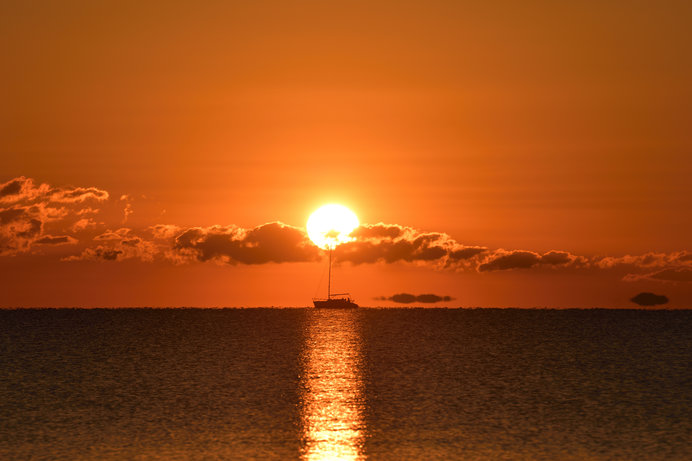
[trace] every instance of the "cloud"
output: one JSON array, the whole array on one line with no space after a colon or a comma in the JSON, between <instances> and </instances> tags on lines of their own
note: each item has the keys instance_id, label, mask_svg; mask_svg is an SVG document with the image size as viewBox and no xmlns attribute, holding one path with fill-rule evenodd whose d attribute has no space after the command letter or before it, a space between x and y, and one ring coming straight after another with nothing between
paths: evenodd
<instances>
[{"instance_id":1,"label":"cloud","mask_svg":"<svg viewBox=\"0 0 692 461\"><path fill-rule=\"evenodd\" d=\"M338 246L335 250L335 257L337 261L359 264L382 262L391 263L400 261L407 262L433 262L443 265L451 258L458 260L471 257L486 250L480 247L465 247L457 243L446 234L433 232L423 233L408 227L379 223L374 225L361 225L351 234L355 240Z\"/></svg>"},{"instance_id":2,"label":"cloud","mask_svg":"<svg viewBox=\"0 0 692 461\"><path fill-rule=\"evenodd\" d=\"M122 222L123 226L127 222L130 215L134 212L131 201L132 201L132 197L131 196L127 194L122 194L124 195L121 195L119 200L126 203L125 204L123 211L123 218Z\"/></svg>"},{"instance_id":3,"label":"cloud","mask_svg":"<svg viewBox=\"0 0 692 461\"><path fill-rule=\"evenodd\" d=\"M537 264L541 259L540 255L534 252L517 250L508 252L503 250L500 250L488 260L479 266L479 271L483 271L504 270L522 268L529 268Z\"/></svg>"},{"instance_id":4,"label":"cloud","mask_svg":"<svg viewBox=\"0 0 692 461\"><path fill-rule=\"evenodd\" d=\"M178 258L202 261L214 260L231 264L253 264L314 261L320 258L320 250L310 242L304 230L277 222L272 222L247 230L232 226L214 226L207 228L192 228L185 230L175 238L173 248Z\"/></svg>"},{"instance_id":5,"label":"cloud","mask_svg":"<svg viewBox=\"0 0 692 461\"><path fill-rule=\"evenodd\" d=\"M131 237L134 235L132 229L128 228L120 228L114 231L109 229L105 232L94 237L94 240L99 241L104 241L113 240L120 241L127 237Z\"/></svg>"},{"instance_id":6,"label":"cloud","mask_svg":"<svg viewBox=\"0 0 692 461\"><path fill-rule=\"evenodd\" d=\"M485 247L475 246L469 246L467 247L462 247L458 249L450 251L448 255L449 259L453 261L464 260L470 259L483 253L489 250Z\"/></svg>"},{"instance_id":7,"label":"cloud","mask_svg":"<svg viewBox=\"0 0 692 461\"><path fill-rule=\"evenodd\" d=\"M155 239L169 239L174 237L182 232L182 228L178 226L169 224L158 224L150 227L146 230L150 231Z\"/></svg>"},{"instance_id":8,"label":"cloud","mask_svg":"<svg viewBox=\"0 0 692 461\"><path fill-rule=\"evenodd\" d=\"M651 268L671 266L683 266L692 264L692 253L685 251L679 251L670 253L657 253L651 252L640 255L627 255L619 257L602 257L594 261L594 264L600 268L606 269L610 268L626 266L640 268Z\"/></svg>"},{"instance_id":9,"label":"cloud","mask_svg":"<svg viewBox=\"0 0 692 461\"><path fill-rule=\"evenodd\" d=\"M540 263L544 264L555 265L559 265L568 264L574 261L576 257L565 251L560 251L552 250L548 252L543 254L540 259Z\"/></svg>"},{"instance_id":10,"label":"cloud","mask_svg":"<svg viewBox=\"0 0 692 461\"><path fill-rule=\"evenodd\" d=\"M33 179L22 176L20 176L2 184L0 184L0 202L5 203L15 203L23 201L32 201L49 193L50 188L47 184L43 184L36 186Z\"/></svg>"},{"instance_id":11,"label":"cloud","mask_svg":"<svg viewBox=\"0 0 692 461\"><path fill-rule=\"evenodd\" d=\"M678 282L692 282L692 268L688 267L682 267L678 268L671 268L662 270L648 275L648 278L655 280Z\"/></svg>"},{"instance_id":12,"label":"cloud","mask_svg":"<svg viewBox=\"0 0 692 461\"><path fill-rule=\"evenodd\" d=\"M36 186L34 179L21 176L0 185L0 202L8 203L25 202L33 202L38 201L42 202L65 203L80 203L88 200L103 201L108 199L109 195L107 191L93 187L53 187L44 183Z\"/></svg>"},{"instance_id":13,"label":"cloud","mask_svg":"<svg viewBox=\"0 0 692 461\"><path fill-rule=\"evenodd\" d=\"M100 260L105 261L115 261L121 259L126 259L121 256L125 253L122 249L105 247L100 245L94 248L87 248L79 256L70 256L62 259L65 261L87 261L89 260L96 261Z\"/></svg>"},{"instance_id":14,"label":"cloud","mask_svg":"<svg viewBox=\"0 0 692 461\"><path fill-rule=\"evenodd\" d=\"M487 273L500 270L549 268L556 269L607 270L626 266L633 270L662 266L675 262L692 265L692 257L689 252L683 251L667 254L649 253L641 256L605 257L590 258L576 255L564 250L552 250L542 253L526 250L491 250L483 246L466 246L443 233L418 231L412 228L391 224L378 223L373 225L363 224L352 233L353 241L338 246L334 252L335 261L356 264L391 263L403 262L424 265L437 269ZM274 222L247 229L236 226L182 227L171 224L157 224L138 231L128 228L109 230L94 237L97 247L71 259L96 259L119 260L134 258L152 260L156 257L177 263L214 261L231 264L255 264L317 261L325 254L310 242L304 229ZM687 274L679 271L664 271L648 274L629 274L625 279L632 280L647 277L651 280L686 280Z\"/></svg>"},{"instance_id":15,"label":"cloud","mask_svg":"<svg viewBox=\"0 0 692 461\"><path fill-rule=\"evenodd\" d=\"M162 253L162 249L153 243L145 240L139 237L120 237L118 240L110 239L92 248L87 248L83 250L81 254L70 256L63 258L64 261L119 261L131 259L137 259L147 262L152 262Z\"/></svg>"},{"instance_id":16,"label":"cloud","mask_svg":"<svg viewBox=\"0 0 692 461\"><path fill-rule=\"evenodd\" d=\"M364 224L355 229L351 234L352 237L359 240L366 239L380 239L385 238L390 239L394 239L401 236L404 232L404 228L402 226L394 225L390 225L382 223L371 225Z\"/></svg>"},{"instance_id":17,"label":"cloud","mask_svg":"<svg viewBox=\"0 0 692 461\"><path fill-rule=\"evenodd\" d=\"M23 183L26 178L22 177L20 178L16 178L10 181L0 185L0 198L15 196L21 193L23 185Z\"/></svg>"},{"instance_id":18,"label":"cloud","mask_svg":"<svg viewBox=\"0 0 692 461\"><path fill-rule=\"evenodd\" d=\"M255 264L316 261L325 254L310 242L304 229L276 222L247 229L236 226L182 227L172 224L159 224L142 228L117 227L128 221L132 211L132 195L122 194L108 206L103 203L110 199L109 192L94 186L89 187L55 186L37 182L31 178L20 176L0 184L0 256L32 251L32 245L59 245L80 242L79 254L65 259L117 261L134 258L151 261L157 258L177 263L213 261L234 264ZM334 252L335 261L356 264L383 264L404 263L444 270L487 273L515 269L534 270L543 268L580 270L589 272L606 271L624 274L625 281L692 282L692 253L688 251L635 255L587 257L557 249L542 253L524 249L492 249L479 245L466 245L441 232L423 232L410 227L380 222L376 224L363 224L352 232L353 241L337 246ZM106 214L98 222L92 217L102 211ZM70 233L79 235L79 242Z\"/></svg>"},{"instance_id":19,"label":"cloud","mask_svg":"<svg viewBox=\"0 0 692 461\"><path fill-rule=\"evenodd\" d=\"M50 201L58 203L81 203L88 200L103 201L108 199L109 195L107 191L99 189L95 187L90 187L86 188L82 187L77 187L75 188L59 188L53 189L50 193Z\"/></svg>"},{"instance_id":20,"label":"cloud","mask_svg":"<svg viewBox=\"0 0 692 461\"><path fill-rule=\"evenodd\" d=\"M642 292L630 299L630 301L638 305L643 306L650 306L666 304L669 300L666 296L662 295L658 295L653 293L647 292Z\"/></svg>"},{"instance_id":21,"label":"cloud","mask_svg":"<svg viewBox=\"0 0 692 461\"><path fill-rule=\"evenodd\" d=\"M37 212L30 207L11 207L13 208L0 209L0 255L9 255L28 250L31 246L31 242L40 235L43 229L43 222Z\"/></svg>"},{"instance_id":22,"label":"cloud","mask_svg":"<svg viewBox=\"0 0 692 461\"><path fill-rule=\"evenodd\" d=\"M633 282L644 280L668 282L692 282L692 267L672 267L649 273L641 274L627 274L623 279L624 281Z\"/></svg>"},{"instance_id":23,"label":"cloud","mask_svg":"<svg viewBox=\"0 0 692 461\"><path fill-rule=\"evenodd\" d=\"M130 215L134 212L131 203L126 203L123 213L124 214L122 222L124 224L126 223Z\"/></svg>"},{"instance_id":24,"label":"cloud","mask_svg":"<svg viewBox=\"0 0 692 461\"><path fill-rule=\"evenodd\" d=\"M80 219L79 215L99 212L93 208L83 208L82 203L88 201L99 203L108 198L108 192L95 187L55 187L44 183L38 184L31 178L19 176L0 185L0 204L5 204L0 209L0 255L11 255L30 251L33 243L41 245L53 245L77 242L74 238L67 235L56 237L52 235L44 235L44 230L53 234L63 234L69 231L82 231L91 225L93 221Z\"/></svg>"},{"instance_id":25,"label":"cloud","mask_svg":"<svg viewBox=\"0 0 692 461\"><path fill-rule=\"evenodd\" d=\"M33 244L56 245L69 244L73 244L77 243L77 240L70 236L58 236L46 235L38 239L34 240Z\"/></svg>"},{"instance_id":26,"label":"cloud","mask_svg":"<svg viewBox=\"0 0 692 461\"><path fill-rule=\"evenodd\" d=\"M422 303L430 303L447 302L453 300L454 298L447 296L440 296L433 294L427 294L415 295L407 293L399 293L386 298L386 296L375 298L379 300L392 301L397 303L406 304L410 304L415 302Z\"/></svg>"},{"instance_id":27,"label":"cloud","mask_svg":"<svg viewBox=\"0 0 692 461\"><path fill-rule=\"evenodd\" d=\"M478 267L478 271L482 272L502 270L521 269L528 269L538 265L553 266L565 266L586 262L585 258L576 256L564 251L551 250L543 254L524 250L515 250L509 251L500 249L489 255Z\"/></svg>"},{"instance_id":28,"label":"cloud","mask_svg":"<svg viewBox=\"0 0 692 461\"><path fill-rule=\"evenodd\" d=\"M88 214L96 214L100 212L100 210L98 209L87 207L89 208L84 208L77 211L76 213L79 217L80 216Z\"/></svg>"},{"instance_id":29,"label":"cloud","mask_svg":"<svg viewBox=\"0 0 692 461\"><path fill-rule=\"evenodd\" d=\"M70 229L74 232L78 232L94 228L103 223L98 223L91 218L82 218L77 221L72 225Z\"/></svg>"}]
</instances>

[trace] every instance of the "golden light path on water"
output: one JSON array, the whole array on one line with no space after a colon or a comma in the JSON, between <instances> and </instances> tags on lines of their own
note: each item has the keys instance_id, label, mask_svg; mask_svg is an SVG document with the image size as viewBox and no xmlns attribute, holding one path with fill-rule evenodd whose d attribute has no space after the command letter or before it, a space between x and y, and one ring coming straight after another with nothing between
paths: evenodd
<instances>
[{"instance_id":1,"label":"golden light path on water","mask_svg":"<svg viewBox=\"0 0 692 461\"><path fill-rule=\"evenodd\" d=\"M365 436L363 379L362 374L361 339L356 315L354 311L324 310L311 311L303 359L302 406L301 410L302 430L302 460L357 460L364 459L363 445Z\"/></svg>"}]
</instances>

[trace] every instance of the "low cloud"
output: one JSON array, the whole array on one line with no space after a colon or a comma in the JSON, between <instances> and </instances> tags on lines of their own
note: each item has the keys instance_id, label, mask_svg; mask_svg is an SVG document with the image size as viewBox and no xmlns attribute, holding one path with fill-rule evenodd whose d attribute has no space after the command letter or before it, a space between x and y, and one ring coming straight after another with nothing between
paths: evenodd
<instances>
[{"instance_id":1,"label":"low cloud","mask_svg":"<svg viewBox=\"0 0 692 461\"><path fill-rule=\"evenodd\" d=\"M375 299L379 300L390 301L401 304L422 303L428 304L429 303L447 302L455 299L449 296L441 296L433 294L425 294L417 295L406 293L399 293L388 297L384 296Z\"/></svg>"},{"instance_id":2,"label":"low cloud","mask_svg":"<svg viewBox=\"0 0 692 461\"><path fill-rule=\"evenodd\" d=\"M70 228L74 232L79 232L95 228L104 223L97 223L94 219L89 217L90 218L82 218L76 221Z\"/></svg>"},{"instance_id":3,"label":"low cloud","mask_svg":"<svg viewBox=\"0 0 692 461\"><path fill-rule=\"evenodd\" d=\"M13 207L11 208L0 209L0 255L9 255L28 250L32 241L39 237L43 229L43 221L39 213L29 207Z\"/></svg>"},{"instance_id":4,"label":"low cloud","mask_svg":"<svg viewBox=\"0 0 692 461\"><path fill-rule=\"evenodd\" d=\"M471 246L463 247L449 251L448 257L450 261L454 261L467 260L479 255L488 251L488 248L484 247L476 246Z\"/></svg>"},{"instance_id":5,"label":"low cloud","mask_svg":"<svg viewBox=\"0 0 692 461\"><path fill-rule=\"evenodd\" d=\"M88 200L103 201L108 199L109 195L107 191L99 189L95 187L90 187L86 188L82 187L77 187L75 188L57 188L51 191L50 196L50 201L57 203L82 203Z\"/></svg>"},{"instance_id":6,"label":"low cloud","mask_svg":"<svg viewBox=\"0 0 692 461\"><path fill-rule=\"evenodd\" d=\"M687 251L679 251L670 253L659 253L651 252L640 255L628 255L617 257L604 257L597 259L594 263L595 266L605 269L620 267L654 268L670 266L683 266L692 264L692 253Z\"/></svg>"},{"instance_id":7,"label":"low cloud","mask_svg":"<svg viewBox=\"0 0 692 461\"><path fill-rule=\"evenodd\" d=\"M433 232L420 232L412 228L396 225L380 223L372 225L364 224L360 226L351 234L355 240L338 246L335 250L335 257L337 261L350 262L354 264L407 262L418 263L433 263L441 266L454 264L464 260L470 259L486 251L486 248L477 246L467 247L458 243L446 234Z\"/></svg>"},{"instance_id":8,"label":"low cloud","mask_svg":"<svg viewBox=\"0 0 692 461\"><path fill-rule=\"evenodd\" d=\"M669 299L663 295L658 295L653 293L647 292L642 292L630 299L630 301L638 305L643 306L649 306L662 305L668 303Z\"/></svg>"},{"instance_id":9,"label":"low cloud","mask_svg":"<svg viewBox=\"0 0 692 461\"><path fill-rule=\"evenodd\" d=\"M178 226L170 224L158 224L153 226L150 226L147 230L152 233L155 239L169 239L173 238L181 233L183 229Z\"/></svg>"},{"instance_id":10,"label":"low cloud","mask_svg":"<svg viewBox=\"0 0 692 461\"><path fill-rule=\"evenodd\" d=\"M49 245L54 245L73 244L78 243L76 239L70 236L58 236L46 235L38 239L33 242L34 244Z\"/></svg>"},{"instance_id":11,"label":"low cloud","mask_svg":"<svg viewBox=\"0 0 692 461\"><path fill-rule=\"evenodd\" d=\"M142 228L123 228L132 213L133 196L126 194L118 195L111 201L109 192L94 186L56 186L38 182L31 178L20 176L0 184L0 256L11 256L22 252L40 251L41 246L75 244L78 254L62 258L69 260L119 261L128 259L155 260L184 263L212 261L231 264L256 264L318 261L326 254L311 243L303 228L272 222L252 228L242 228L237 226L183 227L172 224L159 224ZM647 281L651 282L692 283L692 251L616 256L580 256L558 248L544 253L524 249L492 249L481 245L461 243L444 232L426 232L396 224L362 224L351 234L353 240L337 247L334 252L335 261L354 264L410 264L440 270L488 273L511 270L579 270L588 273L607 272L630 282Z\"/></svg>"},{"instance_id":12,"label":"low cloud","mask_svg":"<svg viewBox=\"0 0 692 461\"><path fill-rule=\"evenodd\" d=\"M33 201L41 197L47 196L50 192L51 188L46 184L36 185L33 179L22 176L20 176L0 185L0 203L12 203Z\"/></svg>"},{"instance_id":13,"label":"low cloud","mask_svg":"<svg viewBox=\"0 0 692 461\"><path fill-rule=\"evenodd\" d=\"M564 251L551 250L541 255L535 252L523 250L515 250L509 251L500 249L489 255L478 267L479 272L518 269L528 269L539 265L550 266L554 267L559 266L563 267L577 263L584 263L586 258L581 258Z\"/></svg>"},{"instance_id":14,"label":"low cloud","mask_svg":"<svg viewBox=\"0 0 692 461\"><path fill-rule=\"evenodd\" d=\"M78 218L84 214L98 212L93 208L83 208L84 202L95 203L102 202L108 199L108 192L95 187L55 187L44 183L38 184L31 178L21 176L0 184L0 255L11 255L30 251L33 244L42 245L76 244L76 239L68 235L56 236L50 235L54 233L62 234L69 231L75 232L85 230L93 221Z\"/></svg>"},{"instance_id":15,"label":"low cloud","mask_svg":"<svg viewBox=\"0 0 692 461\"><path fill-rule=\"evenodd\" d=\"M541 256L535 252L517 250L515 251L508 251L500 250L485 262L478 267L480 271L506 270L513 269L529 268L539 263Z\"/></svg>"},{"instance_id":16,"label":"low cloud","mask_svg":"<svg viewBox=\"0 0 692 461\"><path fill-rule=\"evenodd\" d=\"M136 259L147 262L153 262L160 253L161 255L162 249L151 242L146 241L139 237L125 237L118 240L109 240L94 247L84 249L81 254L70 256L63 258L64 261L121 261L131 259Z\"/></svg>"},{"instance_id":17,"label":"low cloud","mask_svg":"<svg viewBox=\"0 0 692 461\"><path fill-rule=\"evenodd\" d=\"M622 279L626 281L633 282L642 280L646 280L668 282L692 282L692 267L672 267L653 272L642 274L628 274Z\"/></svg>"},{"instance_id":18,"label":"low cloud","mask_svg":"<svg viewBox=\"0 0 692 461\"><path fill-rule=\"evenodd\" d=\"M191 228L183 231L174 239L173 252L180 261L188 260L207 261L214 260L231 264L254 264L314 261L320 259L320 250L310 242L306 234L302 229L277 222L269 223L247 230L233 226L214 226L207 228Z\"/></svg>"},{"instance_id":19,"label":"low cloud","mask_svg":"<svg viewBox=\"0 0 692 461\"><path fill-rule=\"evenodd\" d=\"M122 255L125 253L122 249L105 247L100 245L94 248L86 248L80 255L63 258L64 261L113 261L125 259Z\"/></svg>"},{"instance_id":20,"label":"low cloud","mask_svg":"<svg viewBox=\"0 0 692 461\"><path fill-rule=\"evenodd\" d=\"M94 237L94 240L99 241L105 241L112 240L119 241L125 238L132 237L134 234L131 228L120 228L116 230L108 230L105 232Z\"/></svg>"},{"instance_id":21,"label":"low cloud","mask_svg":"<svg viewBox=\"0 0 692 461\"><path fill-rule=\"evenodd\" d=\"M73 187L69 186L61 187L56 187L43 183L37 185L33 179L21 176L0 185L0 202L8 203L27 202L34 202L71 203L81 203L88 200L101 201L107 200L110 197L107 191L94 187Z\"/></svg>"}]
</instances>

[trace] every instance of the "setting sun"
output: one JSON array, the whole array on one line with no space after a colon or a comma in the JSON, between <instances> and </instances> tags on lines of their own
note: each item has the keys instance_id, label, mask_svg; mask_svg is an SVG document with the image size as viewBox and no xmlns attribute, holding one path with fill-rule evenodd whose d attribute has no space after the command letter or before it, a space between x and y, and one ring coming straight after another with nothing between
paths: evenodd
<instances>
[{"instance_id":1,"label":"setting sun","mask_svg":"<svg viewBox=\"0 0 692 461\"><path fill-rule=\"evenodd\" d=\"M321 207L311 214L307 222L307 233L312 242L319 247L324 249L333 248L340 244L353 240L350 235L353 230L359 226L359 221L356 215L351 210L344 206L336 204L329 204Z\"/></svg>"}]
</instances>

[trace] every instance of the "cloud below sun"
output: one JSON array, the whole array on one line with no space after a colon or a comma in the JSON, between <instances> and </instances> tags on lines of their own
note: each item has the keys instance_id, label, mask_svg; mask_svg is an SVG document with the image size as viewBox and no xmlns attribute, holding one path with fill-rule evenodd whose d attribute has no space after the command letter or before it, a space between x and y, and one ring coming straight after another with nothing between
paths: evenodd
<instances>
[{"instance_id":1,"label":"cloud below sun","mask_svg":"<svg viewBox=\"0 0 692 461\"><path fill-rule=\"evenodd\" d=\"M49 254L65 262L88 261L117 262L127 260L188 264L211 262L221 264L250 265L320 261L325 253L311 241L304 228L278 222L270 222L251 228L228 225L183 227L178 225L152 222L144 227L123 227L135 206L130 198L115 200L108 192L97 187L51 186L22 176L0 184L0 257L10 257L20 254ZM487 273L516 270L602 272L621 271L623 281L692 282L692 253L685 251L618 256L598 256L578 255L559 249L543 252L521 249L492 248L465 244L442 232L425 232L399 224L360 224L350 235L351 240L337 246L333 252L336 263L363 264L408 264L443 271ZM101 212L107 207L119 210L117 217L109 221Z\"/></svg>"}]
</instances>

